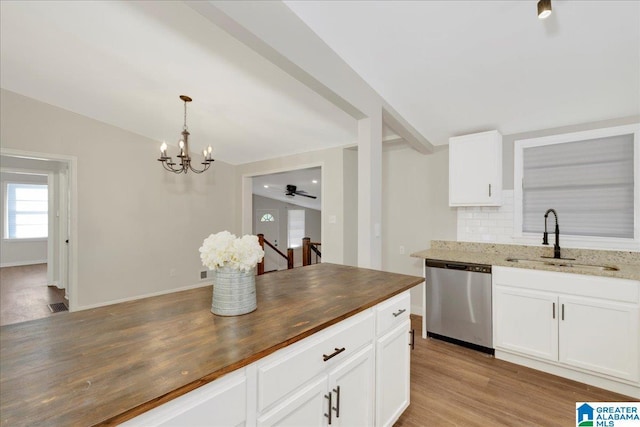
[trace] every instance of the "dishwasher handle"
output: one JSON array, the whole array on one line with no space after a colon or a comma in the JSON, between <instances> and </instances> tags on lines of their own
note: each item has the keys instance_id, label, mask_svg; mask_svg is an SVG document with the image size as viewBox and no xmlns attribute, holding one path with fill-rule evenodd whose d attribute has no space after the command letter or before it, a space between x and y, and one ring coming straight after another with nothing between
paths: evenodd
<instances>
[{"instance_id":1,"label":"dishwasher handle","mask_svg":"<svg viewBox=\"0 0 640 427\"><path fill-rule=\"evenodd\" d=\"M463 264L447 263L445 264L445 268L449 269L460 270L467 270L468 266Z\"/></svg>"}]
</instances>

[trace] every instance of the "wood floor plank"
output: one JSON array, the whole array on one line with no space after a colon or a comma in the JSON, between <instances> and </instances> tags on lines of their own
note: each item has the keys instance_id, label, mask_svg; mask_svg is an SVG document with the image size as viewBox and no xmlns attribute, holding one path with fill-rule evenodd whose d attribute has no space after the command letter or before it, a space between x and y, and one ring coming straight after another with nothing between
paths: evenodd
<instances>
[{"instance_id":1,"label":"wood floor plank","mask_svg":"<svg viewBox=\"0 0 640 427\"><path fill-rule=\"evenodd\" d=\"M56 315L64 315L64 312L53 313L48 309L48 304L57 303L66 303L64 289L59 289L54 286L47 286L47 264L29 265L0 268L0 326L8 325Z\"/></svg>"},{"instance_id":2,"label":"wood floor plank","mask_svg":"<svg viewBox=\"0 0 640 427\"><path fill-rule=\"evenodd\" d=\"M437 340L417 338L411 358L411 404L397 422L394 427L487 426L575 426L575 403L585 401L636 401L629 397L497 359L479 352ZM416 337L421 336L421 317L412 316L412 326L416 332Z\"/></svg>"}]
</instances>

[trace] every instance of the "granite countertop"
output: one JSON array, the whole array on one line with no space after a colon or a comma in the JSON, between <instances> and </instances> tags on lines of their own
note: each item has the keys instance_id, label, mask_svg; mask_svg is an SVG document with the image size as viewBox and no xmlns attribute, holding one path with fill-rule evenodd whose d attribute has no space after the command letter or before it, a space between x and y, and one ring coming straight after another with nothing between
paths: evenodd
<instances>
[{"instance_id":1,"label":"granite countertop","mask_svg":"<svg viewBox=\"0 0 640 427\"><path fill-rule=\"evenodd\" d=\"M210 286L0 327L0 425L66 426L115 425L188 392L375 305L422 282L424 278L324 263L257 276L256 281L258 310L242 316L220 317L210 313L212 290Z\"/></svg>"},{"instance_id":2,"label":"granite countertop","mask_svg":"<svg viewBox=\"0 0 640 427\"><path fill-rule=\"evenodd\" d=\"M458 262L464 262L490 265L590 275L636 280L640 280L640 253L636 252L593 250L566 248L561 249L563 258L575 258L575 260L555 260L541 257L553 257L553 247L544 247L519 245L466 242L432 241L430 249L412 253L412 257ZM507 261L506 258L515 258L550 261L562 261L573 265L570 267L566 267L544 264L518 263ZM604 265L618 268L618 270L601 270L584 267L580 267L580 264L589 264Z\"/></svg>"}]
</instances>

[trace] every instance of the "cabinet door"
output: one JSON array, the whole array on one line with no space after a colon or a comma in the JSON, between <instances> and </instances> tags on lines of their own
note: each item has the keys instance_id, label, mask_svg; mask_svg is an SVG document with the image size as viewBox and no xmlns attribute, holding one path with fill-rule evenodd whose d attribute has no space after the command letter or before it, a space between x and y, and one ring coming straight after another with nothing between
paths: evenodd
<instances>
[{"instance_id":1,"label":"cabinet door","mask_svg":"<svg viewBox=\"0 0 640 427\"><path fill-rule=\"evenodd\" d=\"M322 375L306 386L302 388L273 409L257 419L257 427L268 427L272 426L289 427L301 427L299 426L317 427L326 426L328 417L329 403L327 391L327 375Z\"/></svg>"},{"instance_id":2,"label":"cabinet door","mask_svg":"<svg viewBox=\"0 0 640 427\"><path fill-rule=\"evenodd\" d=\"M513 351L557 362L558 354L558 325L557 320L558 310L557 297L553 294L500 286L494 286L493 299L493 313L494 343L496 348Z\"/></svg>"},{"instance_id":3,"label":"cabinet door","mask_svg":"<svg viewBox=\"0 0 640 427\"><path fill-rule=\"evenodd\" d=\"M400 416L408 406L410 402L410 345L409 338L410 322L408 318L399 326L377 340L376 347L376 426L391 426Z\"/></svg>"},{"instance_id":4,"label":"cabinet door","mask_svg":"<svg viewBox=\"0 0 640 427\"><path fill-rule=\"evenodd\" d=\"M231 374L166 403L120 425L129 427L140 426L148 427L153 426L174 426L178 427L187 426L244 426L247 414L246 401L247 392L246 379L244 370Z\"/></svg>"},{"instance_id":5,"label":"cabinet door","mask_svg":"<svg viewBox=\"0 0 640 427\"><path fill-rule=\"evenodd\" d=\"M632 381L637 381L640 358L638 351L639 345L639 335L638 326L639 312L637 306L609 301L605 302L589 298L571 297L560 297L560 362L581 368Z\"/></svg>"},{"instance_id":6,"label":"cabinet door","mask_svg":"<svg viewBox=\"0 0 640 427\"><path fill-rule=\"evenodd\" d=\"M343 363L331 372L329 376L329 391L332 395L332 409L331 426L373 426L374 410L374 377L373 346L369 344L348 360Z\"/></svg>"},{"instance_id":7,"label":"cabinet door","mask_svg":"<svg viewBox=\"0 0 640 427\"><path fill-rule=\"evenodd\" d=\"M498 206L502 204L501 196L502 190L502 136L496 131L481 133L450 138L449 145L449 206Z\"/></svg>"}]
</instances>

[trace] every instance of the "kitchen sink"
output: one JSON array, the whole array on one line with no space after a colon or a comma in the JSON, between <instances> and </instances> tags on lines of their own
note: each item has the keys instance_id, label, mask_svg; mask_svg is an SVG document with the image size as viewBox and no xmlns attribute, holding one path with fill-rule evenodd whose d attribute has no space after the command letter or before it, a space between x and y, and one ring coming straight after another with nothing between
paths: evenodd
<instances>
[{"instance_id":1,"label":"kitchen sink","mask_svg":"<svg viewBox=\"0 0 640 427\"><path fill-rule=\"evenodd\" d=\"M619 269L613 266L593 264L584 264L572 262L570 260L556 259L550 259L546 260L538 259L512 258L507 258L506 261L526 265L544 265L560 267L575 268L590 270L605 271L618 271Z\"/></svg>"}]
</instances>

